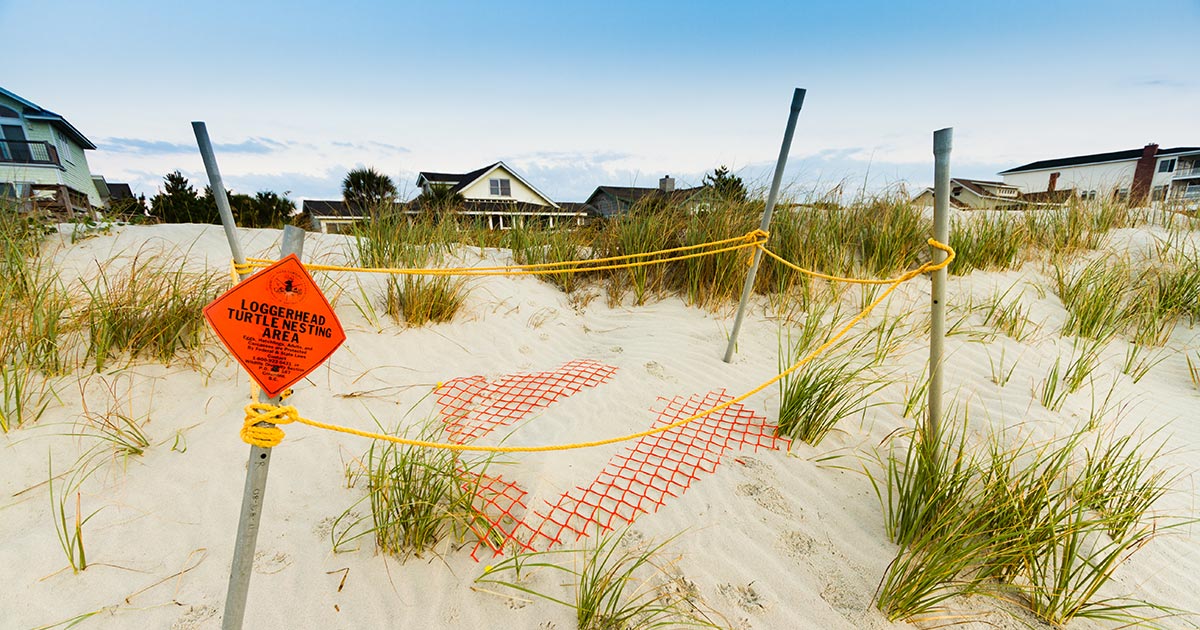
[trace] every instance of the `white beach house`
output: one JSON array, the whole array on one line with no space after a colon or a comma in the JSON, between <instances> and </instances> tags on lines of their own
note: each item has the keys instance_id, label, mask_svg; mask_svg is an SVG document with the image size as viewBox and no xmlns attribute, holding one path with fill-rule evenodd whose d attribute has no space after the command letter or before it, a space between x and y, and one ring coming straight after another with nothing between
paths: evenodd
<instances>
[{"instance_id":1,"label":"white beach house","mask_svg":"<svg viewBox=\"0 0 1200 630\"><path fill-rule=\"evenodd\" d=\"M1200 200L1200 147L1181 147L1162 149L1156 144L1149 144L1141 149L1041 160L1000 172L1004 183L1019 188L1022 193L1038 193L1073 190L1080 199L1109 199L1139 205L1148 201L1179 200Z\"/></svg>"}]
</instances>

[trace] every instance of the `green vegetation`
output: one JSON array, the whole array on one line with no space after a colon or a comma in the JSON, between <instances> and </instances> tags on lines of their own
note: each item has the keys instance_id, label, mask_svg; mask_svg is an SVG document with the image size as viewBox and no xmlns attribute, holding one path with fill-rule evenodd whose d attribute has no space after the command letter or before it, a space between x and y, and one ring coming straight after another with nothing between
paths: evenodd
<instances>
[{"instance_id":1,"label":"green vegetation","mask_svg":"<svg viewBox=\"0 0 1200 630\"><path fill-rule=\"evenodd\" d=\"M226 286L222 275L206 272L199 273L187 271L185 262L172 263L159 256L138 254L126 267L102 267L94 283L84 285L90 301L83 307L82 317L88 332L87 356L94 364L96 372L103 371L109 361L122 353L127 353L130 358L145 356L167 364L182 353L187 360L197 361L206 329L202 315L202 308L213 300Z\"/></svg>"},{"instance_id":2,"label":"green vegetation","mask_svg":"<svg viewBox=\"0 0 1200 630\"><path fill-rule=\"evenodd\" d=\"M151 198L149 211L151 216L165 223L189 223L220 224L220 218L215 199L211 190L206 187L201 195L178 170L164 176L163 190ZM236 194L227 190L227 197L236 221L240 227L279 228L291 220L295 207L293 200L272 191L259 191L254 195ZM135 206L112 209L116 215L131 218L138 217L142 207Z\"/></svg>"},{"instance_id":3,"label":"green vegetation","mask_svg":"<svg viewBox=\"0 0 1200 630\"><path fill-rule=\"evenodd\" d=\"M447 541L462 542L468 533L481 537L493 536L493 527L480 511L480 476L491 462L491 457L469 458L453 451L402 445L389 442L374 442L361 460L362 468L351 472L349 476L352 485L361 479L366 481L366 498L371 509L371 526L364 531L360 526L365 517L356 518L352 515L353 505L338 519L346 525L335 525L334 548L338 550L356 538L372 533L378 548L384 552L404 556L420 556L425 552L437 550L439 544ZM418 428L417 439L440 441L443 424L435 417Z\"/></svg>"},{"instance_id":4,"label":"green vegetation","mask_svg":"<svg viewBox=\"0 0 1200 630\"><path fill-rule=\"evenodd\" d=\"M987 460L978 460L968 455L964 431L953 431L933 450L919 431L909 435L902 457L894 447L875 486L884 507L888 534L901 548L880 583L875 602L891 621L935 614L947 599L960 595L984 595L1023 602L1041 619L1057 627L1079 617L1135 624L1174 611L1154 604L1099 595L1118 565L1153 537L1184 522L1153 511L1151 506L1168 491L1176 476L1152 466L1161 449L1144 440L1081 432L1043 444L1023 442L1011 447L998 434L990 438Z\"/></svg>"},{"instance_id":5,"label":"green vegetation","mask_svg":"<svg viewBox=\"0 0 1200 630\"><path fill-rule=\"evenodd\" d=\"M659 544L634 542L626 538L628 529L598 537L594 545L582 549L527 553L512 556L490 567L476 580L476 584L500 586L574 609L578 628L582 630L642 630L654 628L703 627L708 628L727 627L727 622L703 605L694 585L677 573L663 557L671 539ZM555 575L562 575L574 585L574 599L569 600L531 588L522 579L521 572L545 571ZM570 568L552 560L570 556L576 564ZM712 620L717 615L721 625Z\"/></svg>"},{"instance_id":6,"label":"green vegetation","mask_svg":"<svg viewBox=\"0 0 1200 630\"><path fill-rule=\"evenodd\" d=\"M372 168L358 168L348 172L342 183L343 200L349 209L376 219L382 214L389 213L397 197L397 188L390 177Z\"/></svg>"}]
</instances>

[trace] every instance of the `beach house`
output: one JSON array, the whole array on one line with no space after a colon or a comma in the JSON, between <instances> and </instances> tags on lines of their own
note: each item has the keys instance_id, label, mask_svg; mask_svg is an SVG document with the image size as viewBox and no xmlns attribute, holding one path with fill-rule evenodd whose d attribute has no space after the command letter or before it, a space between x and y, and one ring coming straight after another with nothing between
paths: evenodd
<instances>
[{"instance_id":1,"label":"beach house","mask_svg":"<svg viewBox=\"0 0 1200 630\"><path fill-rule=\"evenodd\" d=\"M583 225L588 213L578 204L559 205L539 190L531 183L502 161L497 162L465 173L451 173L423 171L418 174L416 185L423 192L409 204L405 211L412 214L419 214L435 194L435 188L443 188L446 194L461 195L462 200L457 214L473 218L493 229L509 229L518 225L534 223L550 227Z\"/></svg>"},{"instance_id":2,"label":"beach house","mask_svg":"<svg viewBox=\"0 0 1200 630\"><path fill-rule=\"evenodd\" d=\"M1057 207L1063 205L1070 197L1071 191L1028 193L1022 192L1016 187L1002 182L961 178L951 178L949 203L951 208L961 210L1023 210L1041 207ZM927 188L913 198L913 205L933 207L934 203L934 188Z\"/></svg>"},{"instance_id":3,"label":"beach house","mask_svg":"<svg viewBox=\"0 0 1200 630\"><path fill-rule=\"evenodd\" d=\"M705 187L676 188L675 179L668 175L660 179L657 187L598 186L583 204L592 209L596 217L605 219L625 213L636 205L659 202L672 204L693 205L692 210L699 210L698 196Z\"/></svg>"},{"instance_id":4,"label":"beach house","mask_svg":"<svg viewBox=\"0 0 1200 630\"><path fill-rule=\"evenodd\" d=\"M85 152L97 147L62 116L46 109L0 86L0 196L18 199L48 210L72 213L101 205L102 201L90 172Z\"/></svg>"},{"instance_id":5,"label":"beach house","mask_svg":"<svg viewBox=\"0 0 1200 630\"><path fill-rule=\"evenodd\" d=\"M1179 147L1164 149L1152 143L1140 149L1041 160L1006 170L1000 173L1005 184L1017 187L1023 194L1073 190L1080 199L1125 201L1133 205L1170 200L1200 200L1200 147Z\"/></svg>"}]
</instances>

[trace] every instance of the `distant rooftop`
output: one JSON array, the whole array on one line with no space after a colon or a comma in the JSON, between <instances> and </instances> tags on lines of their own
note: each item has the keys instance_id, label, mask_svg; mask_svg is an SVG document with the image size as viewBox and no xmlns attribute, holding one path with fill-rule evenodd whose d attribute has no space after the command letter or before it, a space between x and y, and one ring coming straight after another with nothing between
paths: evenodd
<instances>
[{"instance_id":1,"label":"distant rooftop","mask_svg":"<svg viewBox=\"0 0 1200 630\"><path fill-rule=\"evenodd\" d=\"M1143 148L1129 150L1060 158L1037 161L1000 172L1001 175L1023 172L1100 163L1131 160L1137 160L1143 155ZM1200 152L1200 147L1178 147L1166 149L1159 149L1155 157Z\"/></svg>"}]
</instances>

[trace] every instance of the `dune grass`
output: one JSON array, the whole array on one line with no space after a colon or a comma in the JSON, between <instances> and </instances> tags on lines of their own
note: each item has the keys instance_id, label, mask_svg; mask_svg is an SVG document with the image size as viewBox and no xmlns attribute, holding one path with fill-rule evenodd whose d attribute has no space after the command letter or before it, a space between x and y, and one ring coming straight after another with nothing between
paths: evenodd
<instances>
[{"instance_id":1,"label":"dune grass","mask_svg":"<svg viewBox=\"0 0 1200 630\"><path fill-rule=\"evenodd\" d=\"M626 536L630 530L626 529L596 537L594 543L578 550L560 550L514 555L488 568L475 581L477 585L498 586L574 609L579 630L646 630L654 628L699 627L708 628L727 627L712 620L726 621L703 605L694 586L677 574L665 556L673 538L661 543L634 542ZM521 576L522 572L545 572L564 578L574 589L570 600L531 587ZM556 558L571 558L571 567Z\"/></svg>"},{"instance_id":2,"label":"dune grass","mask_svg":"<svg viewBox=\"0 0 1200 630\"><path fill-rule=\"evenodd\" d=\"M194 363L198 361L206 330L201 310L227 287L223 274L188 271L184 262L172 262L164 256L138 253L129 264L115 269L101 266L97 279L85 285L88 300L81 313L88 332L87 356L97 372L102 372L111 360L123 354L130 358L147 357L167 364L179 356Z\"/></svg>"},{"instance_id":3,"label":"dune grass","mask_svg":"<svg viewBox=\"0 0 1200 630\"><path fill-rule=\"evenodd\" d=\"M952 222L949 243L957 255L948 270L952 275L964 275L975 270L1001 270L1017 268L1021 263L1026 239L1025 226L1019 219L1007 214L989 214L961 217Z\"/></svg>"},{"instance_id":4,"label":"dune grass","mask_svg":"<svg viewBox=\"0 0 1200 630\"><path fill-rule=\"evenodd\" d=\"M47 231L41 224L20 214L13 208L0 203L0 272L5 280L0 283L0 431L6 432L39 419L56 396L51 378L66 373L70 367L62 349L70 324L69 312L71 300L57 275L39 255Z\"/></svg>"},{"instance_id":5,"label":"dune grass","mask_svg":"<svg viewBox=\"0 0 1200 630\"><path fill-rule=\"evenodd\" d=\"M1081 430L1061 439L1039 444L1025 440L1011 446L999 433L989 437L988 457L981 461L970 458L962 432L950 432L933 455L919 432L909 436L902 458L893 447L880 478L871 477L884 508L889 536L901 546L876 591L876 604L890 620L911 619L942 613L946 600L959 595L982 595L1022 602L1042 620L1058 627L1080 617L1136 624L1174 611L1156 604L1100 594L1120 564L1156 535L1186 522L1152 511L1153 504L1169 491L1177 475L1153 466L1162 449L1149 441Z\"/></svg>"},{"instance_id":6,"label":"dune grass","mask_svg":"<svg viewBox=\"0 0 1200 630\"><path fill-rule=\"evenodd\" d=\"M81 488L84 482L96 472L99 467L77 464L66 476L65 485L55 492L55 477L52 457L48 457L48 491L52 518L61 548L73 572L77 574L87 569L88 563L83 533L84 527L100 510L98 509L84 516L82 508L82 495Z\"/></svg>"},{"instance_id":7,"label":"dune grass","mask_svg":"<svg viewBox=\"0 0 1200 630\"><path fill-rule=\"evenodd\" d=\"M347 523L334 542L335 550L358 537L372 534L379 550L402 557L421 556L428 552L439 552L443 543L464 541L469 533L480 538L494 538L493 527L480 511L481 475L492 461L491 457L472 458L449 450L424 448L385 442L375 442L360 460L361 468L350 474L351 484L363 479L366 483L366 498L371 511L370 526L364 530L351 512L357 503L346 510L338 520ZM416 428L418 439L437 441L441 439L442 422L434 418Z\"/></svg>"},{"instance_id":8,"label":"dune grass","mask_svg":"<svg viewBox=\"0 0 1200 630\"><path fill-rule=\"evenodd\" d=\"M444 262L457 233L452 221L437 221L430 217L412 218L390 211L381 211L374 220L361 222L356 228L352 245L358 264L365 267L408 268L426 268L439 266ZM465 283L460 277L403 275L387 277L382 298L384 310L395 322L414 326L451 321L466 299Z\"/></svg>"}]
</instances>

